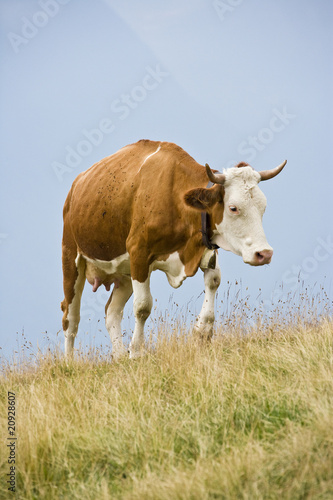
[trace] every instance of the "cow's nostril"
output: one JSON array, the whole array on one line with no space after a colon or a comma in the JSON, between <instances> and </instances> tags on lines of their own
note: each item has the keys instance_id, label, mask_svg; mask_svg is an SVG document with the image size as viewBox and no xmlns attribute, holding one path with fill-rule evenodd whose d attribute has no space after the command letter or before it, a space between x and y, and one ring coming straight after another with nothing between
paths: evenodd
<instances>
[{"instance_id":1,"label":"cow's nostril","mask_svg":"<svg viewBox=\"0 0 333 500\"><path fill-rule=\"evenodd\" d=\"M260 252L256 252L256 257L259 262L263 261L265 257Z\"/></svg>"}]
</instances>

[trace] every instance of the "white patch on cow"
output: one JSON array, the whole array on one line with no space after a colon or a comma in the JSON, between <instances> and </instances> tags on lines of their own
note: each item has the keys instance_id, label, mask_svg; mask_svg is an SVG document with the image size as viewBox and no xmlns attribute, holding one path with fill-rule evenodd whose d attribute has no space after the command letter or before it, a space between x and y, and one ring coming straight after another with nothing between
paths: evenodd
<instances>
[{"instance_id":1,"label":"white patch on cow","mask_svg":"<svg viewBox=\"0 0 333 500\"><path fill-rule=\"evenodd\" d=\"M130 275L130 260L128 252L121 255L114 259L110 261L105 261L97 259L92 259L84 255L85 260L104 272L109 275L118 274Z\"/></svg>"},{"instance_id":2,"label":"white patch on cow","mask_svg":"<svg viewBox=\"0 0 333 500\"><path fill-rule=\"evenodd\" d=\"M186 278L185 267L181 260L178 252L173 252L175 253L170 254L168 258L164 261L155 261L151 266L151 271L156 270L156 269L165 272L169 283L174 289L180 287L183 282Z\"/></svg>"},{"instance_id":3,"label":"white patch on cow","mask_svg":"<svg viewBox=\"0 0 333 500\"><path fill-rule=\"evenodd\" d=\"M150 158L157 153L158 153L161 148L161 145L159 145L157 149L152 153L148 155L147 155L139 169L138 172L139 173L142 168L149 158Z\"/></svg>"},{"instance_id":4,"label":"white patch on cow","mask_svg":"<svg viewBox=\"0 0 333 500\"><path fill-rule=\"evenodd\" d=\"M224 210L222 222L215 227L212 241L224 249L232 252L243 257L244 262L249 263L253 263L255 258L255 254L264 250L272 250L266 239L262 224L262 219L266 206L266 198L258 186L260 179L260 175L250 167L244 167L240 168L232 168L224 171L226 178L224 185L225 190L224 199ZM238 213L231 212L229 207L237 207Z\"/></svg>"},{"instance_id":5,"label":"white patch on cow","mask_svg":"<svg viewBox=\"0 0 333 500\"><path fill-rule=\"evenodd\" d=\"M67 317L68 323L68 329L64 331L65 341L65 353L66 357L67 357L73 354L74 346L74 341L77 334L79 322L80 322L80 310L81 298L84 286L85 280L85 267L80 254L78 254L75 263L77 268L78 274L74 286L74 296L72 302L69 304Z\"/></svg>"},{"instance_id":6,"label":"white patch on cow","mask_svg":"<svg viewBox=\"0 0 333 500\"><path fill-rule=\"evenodd\" d=\"M133 336L130 345L130 358L138 358L142 353L144 345L144 328L145 322L149 315L152 307L153 302L150 290L150 276L148 276L147 280L142 283L136 280L132 279L133 295L134 295L133 304L133 308L135 319L135 326Z\"/></svg>"},{"instance_id":7,"label":"white patch on cow","mask_svg":"<svg viewBox=\"0 0 333 500\"><path fill-rule=\"evenodd\" d=\"M75 264L78 269L79 261L82 256L80 253L78 253L76 258L75 260Z\"/></svg>"},{"instance_id":8,"label":"white patch on cow","mask_svg":"<svg viewBox=\"0 0 333 500\"><path fill-rule=\"evenodd\" d=\"M124 346L122 339L121 320L122 322L124 308L127 301L132 293L132 285L130 277L123 277L118 287L114 288L112 293L111 300L106 312L105 324L111 338L112 346L112 353L113 359L118 359L128 353Z\"/></svg>"},{"instance_id":9,"label":"white patch on cow","mask_svg":"<svg viewBox=\"0 0 333 500\"><path fill-rule=\"evenodd\" d=\"M181 260L178 252L173 252L166 260L154 261L150 267L150 271L159 270L164 271L170 284L174 288L178 288L186 278L185 267ZM109 275L123 275L130 276L130 258L128 252L110 261L105 261L97 259L92 259L86 256L83 256L87 263L92 265Z\"/></svg>"},{"instance_id":10,"label":"white patch on cow","mask_svg":"<svg viewBox=\"0 0 333 500\"><path fill-rule=\"evenodd\" d=\"M216 259L216 265L215 269L205 269L204 273L205 293L203 305L194 327L194 330L202 336L206 336L210 338L213 334L213 325L215 318L215 298L217 289L220 284L221 277L221 273L219 265Z\"/></svg>"}]
</instances>

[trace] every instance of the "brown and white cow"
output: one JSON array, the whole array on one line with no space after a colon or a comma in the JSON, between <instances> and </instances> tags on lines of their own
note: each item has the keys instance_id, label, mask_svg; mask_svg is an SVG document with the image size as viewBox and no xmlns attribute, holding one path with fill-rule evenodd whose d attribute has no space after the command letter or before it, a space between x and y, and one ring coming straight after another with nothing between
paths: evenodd
<instances>
[{"instance_id":1,"label":"brown and white cow","mask_svg":"<svg viewBox=\"0 0 333 500\"><path fill-rule=\"evenodd\" d=\"M95 291L103 284L108 291L113 283L113 291L106 305L106 326L111 338L115 359L127 353L122 341L121 323L124 307L133 292L134 299L135 328L129 351L131 358L139 356L144 346L144 325L152 307L152 298L149 285L151 272L156 269L164 271L171 286L177 289L186 278L194 275L200 266L204 273L205 293L204 303L194 328L202 335L210 339L213 332L215 294L220 282L220 270L216 257L217 246L241 256L245 262L256 266L270 263L273 249L267 242L262 225L262 218L266 205L266 198L257 185L260 181L272 178L282 170L286 162L269 171L257 172L245 163L226 170L223 174L215 173L199 164L180 147L172 143L143 140L125 147L94 165L75 179L64 205L64 225L62 247L64 298L62 305L66 355L72 355L80 318L80 301L86 278Z\"/></svg>"}]
</instances>

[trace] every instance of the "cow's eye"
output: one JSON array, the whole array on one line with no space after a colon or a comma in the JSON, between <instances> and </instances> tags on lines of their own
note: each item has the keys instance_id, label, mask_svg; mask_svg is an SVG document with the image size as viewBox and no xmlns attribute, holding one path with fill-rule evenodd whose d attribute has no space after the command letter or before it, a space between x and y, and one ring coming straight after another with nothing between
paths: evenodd
<instances>
[{"instance_id":1,"label":"cow's eye","mask_svg":"<svg viewBox=\"0 0 333 500\"><path fill-rule=\"evenodd\" d=\"M234 213L238 213L238 208L235 206L234 205L230 205L229 208L230 211Z\"/></svg>"}]
</instances>

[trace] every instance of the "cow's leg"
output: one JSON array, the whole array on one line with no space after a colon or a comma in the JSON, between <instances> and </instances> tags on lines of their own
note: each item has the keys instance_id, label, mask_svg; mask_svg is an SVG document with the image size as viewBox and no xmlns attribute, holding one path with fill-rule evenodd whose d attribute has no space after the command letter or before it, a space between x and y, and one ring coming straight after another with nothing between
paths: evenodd
<instances>
[{"instance_id":1,"label":"cow's leg","mask_svg":"<svg viewBox=\"0 0 333 500\"><path fill-rule=\"evenodd\" d=\"M221 271L215 254L209 262L208 267L203 269L204 273L205 293L203 305L194 327L194 332L200 335L200 338L210 340L213 334L213 326L215 318L215 313L214 309L215 303L215 297L217 289L220 284L221 276Z\"/></svg>"},{"instance_id":2,"label":"cow's leg","mask_svg":"<svg viewBox=\"0 0 333 500\"><path fill-rule=\"evenodd\" d=\"M132 283L134 296L133 307L135 319L135 327L133 337L129 347L130 354L130 358L138 358L142 353L144 342L144 327L146 320L150 314L153 302L150 290L150 278L149 274L147 278L143 283L132 278Z\"/></svg>"},{"instance_id":3,"label":"cow's leg","mask_svg":"<svg viewBox=\"0 0 333 500\"><path fill-rule=\"evenodd\" d=\"M126 303L132 294L132 285L131 278L125 276L116 281L111 295L106 305L105 311L106 315L105 321L107 330L108 330L112 344L112 354L114 359L117 359L127 354L127 351L123 345L121 327L121 323L123 316L123 311Z\"/></svg>"},{"instance_id":4,"label":"cow's leg","mask_svg":"<svg viewBox=\"0 0 333 500\"><path fill-rule=\"evenodd\" d=\"M62 255L63 269L63 284L65 297L61 304L61 308L63 312L62 324L65 338L65 356L68 357L73 354L74 346L74 342L78 329L80 318L80 306L82 293L85 281L86 260L80 255L76 255L76 246L71 238L65 236L69 235L65 230L64 232Z\"/></svg>"}]
</instances>

